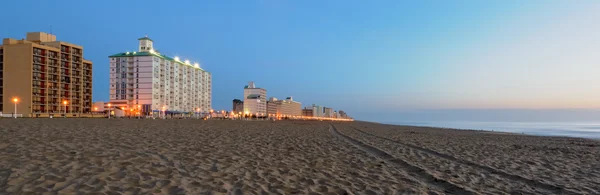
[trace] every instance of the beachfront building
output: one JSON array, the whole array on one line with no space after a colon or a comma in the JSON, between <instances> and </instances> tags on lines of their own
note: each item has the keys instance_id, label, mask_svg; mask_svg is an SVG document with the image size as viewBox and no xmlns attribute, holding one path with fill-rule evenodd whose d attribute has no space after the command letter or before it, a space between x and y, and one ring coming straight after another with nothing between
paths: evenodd
<instances>
[{"instance_id":1,"label":"beachfront building","mask_svg":"<svg viewBox=\"0 0 600 195\"><path fill-rule=\"evenodd\" d=\"M232 111L237 114L238 113L244 112L243 111L243 103L244 103L243 101L238 99L234 99L233 102Z\"/></svg>"},{"instance_id":2,"label":"beachfront building","mask_svg":"<svg viewBox=\"0 0 600 195\"><path fill-rule=\"evenodd\" d=\"M267 102L268 108L267 107L269 116L270 115L279 116L302 116L302 112L301 103L296 101L294 101L292 97L287 97L286 99L282 100L277 100L276 98L272 98Z\"/></svg>"},{"instance_id":3,"label":"beachfront building","mask_svg":"<svg viewBox=\"0 0 600 195\"><path fill-rule=\"evenodd\" d=\"M200 67L199 63L192 63L188 60L183 60L176 56L170 57L160 53L153 47L153 40L147 37L139 38L138 51L119 53L109 56L110 67L110 103L118 109L137 114L146 115L157 115L161 113L173 114L192 113L208 113L211 108L211 74Z\"/></svg>"},{"instance_id":4,"label":"beachfront building","mask_svg":"<svg viewBox=\"0 0 600 195\"><path fill-rule=\"evenodd\" d=\"M338 111L339 117L340 118L345 118L343 119L349 118L346 112L342 110L340 110Z\"/></svg>"},{"instance_id":5,"label":"beachfront building","mask_svg":"<svg viewBox=\"0 0 600 195\"><path fill-rule=\"evenodd\" d=\"M324 113L323 111L324 117L330 118L333 118L333 114L334 116L333 112L334 112L333 108L326 107L322 108L324 109Z\"/></svg>"},{"instance_id":6,"label":"beachfront building","mask_svg":"<svg viewBox=\"0 0 600 195\"><path fill-rule=\"evenodd\" d=\"M5 38L0 46L0 113L11 114L15 112L15 101L17 105L17 115L36 117L58 116L66 114L66 116L77 116L91 112L92 102L92 62L84 59L83 54L84 50L82 46L57 40L55 35L42 32L30 32L26 34L26 39L19 39Z\"/></svg>"},{"instance_id":7,"label":"beachfront building","mask_svg":"<svg viewBox=\"0 0 600 195\"><path fill-rule=\"evenodd\" d=\"M271 97L267 102L267 114L270 116L276 116L280 114L280 103L277 98Z\"/></svg>"},{"instance_id":8,"label":"beachfront building","mask_svg":"<svg viewBox=\"0 0 600 195\"><path fill-rule=\"evenodd\" d=\"M244 114L247 114L261 116L265 116L267 113L267 100L266 102L267 93L266 89L261 88L257 88L254 83L255 82L251 82L250 81L248 85L244 87L244 105L243 103L244 110Z\"/></svg>"},{"instance_id":9,"label":"beachfront building","mask_svg":"<svg viewBox=\"0 0 600 195\"><path fill-rule=\"evenodd\" d=\"M319 106L319 105L314 104L312 105L313 113L313 117L324 117L324 110L323 106Z\"/></svg>"},{"instance_id":10,"label":"beachfront building","mask_svg":"<svg viewBox=\"0 0 600 195\"><path fill-rule=\"evenodd\" d=\"M313 115L313 111L312 107L307 107L303 109L302 110L302 116L307 117L313 117L314 113Z\"/></svg>"}]
</instances>

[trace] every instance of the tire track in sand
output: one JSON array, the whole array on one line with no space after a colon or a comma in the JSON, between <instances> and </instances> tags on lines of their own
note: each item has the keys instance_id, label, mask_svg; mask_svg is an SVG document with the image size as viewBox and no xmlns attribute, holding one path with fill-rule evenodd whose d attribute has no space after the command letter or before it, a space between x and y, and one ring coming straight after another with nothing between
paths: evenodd
<instances>
[{"instance_id":1,"label":"tire track in sand","mask_svg":"<svg viewBox=\"0 0 600 195\"><path fill-rule=\"evenodd\" d=\"M344 140L358 148L366 152L391 164L401 168L405 170L411 176L432 187L440 190L444 192L444 193L465 195L474 194L474 193L462 187L448 182L442 179L437 178L430 174L425 170L419 167L410 164L400 159L395 158L389 154L372 146L366 144L357 140L342 134L338 132L334 125L330 125L330 132L335 136Z\"/></svg>"},{"instance_id":2,"label":"tire track in sand","mask_svg":"<svg viewBox=\"0 0 600 195\"><path fill-rule=\"evenodd\" d=\"M415 150L434 156L452 161L479 169L494 174L501 176L507 179L515 181L519 181L535 188L543 189L552 193L553 194L580 194L569 190L562 186L543 183L539 181L534 180L522 177L522 176L512 174L487 166L479 164L469 161L461 159L456 158L456 157L425 148L406 143L399 142L388 138L379 136L366 132L355 127L351 127L362 134L384 140L397 144L401 146Z\"/></svg>"}]
</instances>

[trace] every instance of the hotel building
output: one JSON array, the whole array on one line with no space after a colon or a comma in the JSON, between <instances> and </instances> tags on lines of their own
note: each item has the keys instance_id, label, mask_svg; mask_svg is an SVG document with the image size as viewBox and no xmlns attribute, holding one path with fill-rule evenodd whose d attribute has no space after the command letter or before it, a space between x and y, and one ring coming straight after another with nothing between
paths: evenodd
<instances>
[{"instance_id":1,"label":"hotel building","mask_svg":"<svg viewBox=\"0 0 600 195\"><path fill-rule=\"evenodd\" d=\"M189 60L182 60L178 57L171 58L158 52L153 46L153 40L147 37L138 38L139 42L138 51L120 53L109 56L110 64L110 101L114 107L138 112L144 115L148 115L152 113L158 114L164 110L167 113L186 113L197 112L208 113L211 108L211 74L201 68L198 63L191 64Z\"/></svg>"},{"instance_id":2,"label":"hotel building","mask_svg":"<svg viewBox=\"0 0 600 195\"><path fill-rule=\"evenodd\" d=\"M255 82L251 82L250 81L248 85L244 87L244 103L243 105L245 114L249 114L254 115L263 116L267 114L267 103L266 99L267 93L266 89L261 88L257 88L254 83Z\"/></svg>"},{"instance_id":3,"label":"hotel building","mask_svg":"<svg viewBox=\"0 0 600 195\"><path fill-rule=\"evenodd\" d=\"M324 108L324 117L330 118L334 118L334 112L333 108L325 107Z\"/></svg>"},{"instance_id":4,"label":"hotel building","mask_svg":"<svg viewBox=\"0 0 600 195\"><path fill-rule=\"evenodd\" d=\"M0 47L0 100L0 111L5 114L14 113L14 104L13 99L17 98L17 114L34 117L41 116L57 116L67 113L68 116L91 112L92 100L92 62L87 60L83 59L84 50L82 46L56 40L56 35L41 32L31 32L26 34L26 39L17 40L10 38L3 39L3 43Z\"/></svg>"},{"instance_id":5,"label":"hotel building","mask_svg":"<svg viewBox=\"0 0 600 195\"><path fill-rule=\"evenodd\" d=\"M282 116L302 116L302 112L301 103L293 100L292 97L288 97L284 100L277 100L276 98L272 98L267 102L268 112L269 115Z\"/></svg>"}]
</instances>

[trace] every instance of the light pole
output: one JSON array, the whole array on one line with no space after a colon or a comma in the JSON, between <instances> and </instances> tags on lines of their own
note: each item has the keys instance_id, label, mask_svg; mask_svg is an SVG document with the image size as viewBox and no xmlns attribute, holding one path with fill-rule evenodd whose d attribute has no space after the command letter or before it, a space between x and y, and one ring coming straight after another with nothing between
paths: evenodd
<instances>
[{"instance_id":1,"label":"light pole","mask_svg":"<svg viewBox=\"0 0 600 195\"><path fill-rule=\"evenodd\" d=\"M196 114L198 120L199 118L200 114L199 111L200 113L200 108L196 108Z\"/></svg>"},{"instance_id":2,"label":"light pole","mask_svg":"<svg viewBox=\"0 0 600 195\"><path fill-rule=\"evenodd\" d=\"M166 107L164 106L162 107L163 115L163 119L166 119Z\"/></svg>"},{"instance_id":3,"label":"light pole","mask_svg":"<svg viewBox=\"0 0 600 195\"><path fill-rule=\"evenodd\" d=\"M138 119L142 118L141 117L141 105L137 105L138 109Z\"/></svg>"},{"instance_id":4,"label":"light pole","mask_svg":"<svg viewBox=\"0 0 600 195\"><path fill-rule=\"evenodd\" d=\"M15 104L14 109L14 115L13 113L14 118L17 118L17 106L19 99L17 98L13 98L14 106Z\"/></svg>"},{"instance_id":5,"label":"light pole","mask_svg":"<svg viewBox=\"0 0 600 195\"><path fill-rule=\"evenodd\" d=\"M93 116L96 111L97 113L98 108L96 107L94 107L94 112L92 112L92 118L95 117Z\"/></svg>"},{"instance_id":6,"label":"light pole","mask_svg":"<svg viewBox=\"0 0 600 195\"><path fill-rule=\"evenodd\" d=\"M108 112L108 117L110 120L111 112L111 105L112 104L108 103L108 109L109 107Z\"/></svg>"},{"instance_id":7,"label":"light pole","mask_svg":"<svg viewBox=\"0 0 600 195\"><path fill-rule=\"evenodd\" d=\"M68 103L65 99L63 102L65 110L64 117L65 118L66 118L67 112L67 103Z\"/></svg>"}]
</instances>

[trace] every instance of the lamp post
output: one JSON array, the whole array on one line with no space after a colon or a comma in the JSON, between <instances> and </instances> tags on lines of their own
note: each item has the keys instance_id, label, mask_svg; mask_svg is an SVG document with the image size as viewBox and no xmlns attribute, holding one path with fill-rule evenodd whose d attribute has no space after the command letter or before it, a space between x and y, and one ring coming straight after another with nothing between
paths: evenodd
<instances>
[{"instance_id":1,"label":"lamp post","mask_svg":"<svg viewBox=\"0 0 600 195\"><path fill-rule=\"evenodd\" d=\"M196 108L196 111L197 119L199 119L200 115L199 111L200 113L200 108Z\"/></svg>"},{"instance_id":2,"label":"lamp post","mask_svg":"<svg viewBox=\"0 0 600 195\"><path fill-rule=\"evenodd\" d=\"M138 109L138 119L142 118L141 117L141 105L137 105Z\"/></svg>"},{"instance_id":3,"label":"lamp post","mask_svg":"<svg viewBox=\"0 0 600 195\"><path fill-rule=\"evenodd\" d=\"M162 108L163 115L163 119L166 119L166 109L164 105Z\"/></svg>"},{"instance_id":4,"label":"lamp post","mask_svg":"<svg viewBox=\"0 0 600 195\"><path fill-rule=\"evenodd\" d=\"M108 106L109 110L108 108L108 117L110 120L111 112L111 105L109 102Z\"/></svg>"},{"instance_id":5,"label":"lamp post","mask_svg":"<svg viewBox=\"0 0 600 195\"><path fill-rule=\"evenodd\" d=\"M94 112L92 112L92 119L94 117L94 113L97 112L98 108L96 107L94 107Z\"/></svg>"},{"instance_id":6,"label":"lamp post","mask_svg":"<svg viewBox=\"0 0 600 195\"><path fill-rule=\"evenodd\" d=\"M66 118L67 112L67 105L68 101L66 100L63 101L65 111L64 112L64 118Z\"/></svg>"},{"instance_id":7,"label":"lamp post","mask_svg":"<svg viewBox=\"0 0 600 195\"><path fill-rule=\"evenodd\" d=\"M17 98L13 98L14 106L15 104L14 109L14 115L13 113L14 118L17 118L17 106L19 99Z\"/></svg>"}]
</instances>

